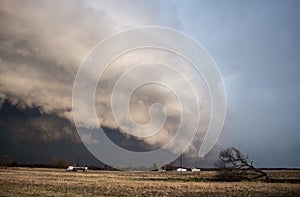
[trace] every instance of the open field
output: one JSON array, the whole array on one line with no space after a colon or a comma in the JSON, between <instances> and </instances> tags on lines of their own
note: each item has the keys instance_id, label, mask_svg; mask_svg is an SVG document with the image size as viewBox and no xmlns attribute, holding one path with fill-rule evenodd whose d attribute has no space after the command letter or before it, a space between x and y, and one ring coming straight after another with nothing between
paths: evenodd
<instances>
[{"instance_id":1,"label":"open field","mask_svg":"<svg viewBox=\"0 0 300 197\"><path fill-rule=\"evenodd\" d=\"M162 173L156 172L120 172L98 171L90 171L86 173L82 172L66 172L62 169L15 168L8 168L6 169L0 169L0 196L110 196L203 196L300 196L300 183L275 183L253 182L220 182L208 181L207 178L213 177L215 173L214 171L192 173L188 172L179 173L173 172ZM293 170L293 171L280 170L278 171L268 171L271 177L277 179L300 180L300 171Z\"/></svg>"}]
</instances>

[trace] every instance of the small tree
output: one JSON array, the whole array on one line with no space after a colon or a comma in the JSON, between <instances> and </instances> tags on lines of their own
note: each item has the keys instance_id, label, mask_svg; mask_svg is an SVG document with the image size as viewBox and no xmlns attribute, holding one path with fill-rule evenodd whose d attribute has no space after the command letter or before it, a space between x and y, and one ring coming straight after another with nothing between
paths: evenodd
<instances>
[{"instance_id":1,"label":"small tree","mask_svg":"<svg viewBox=\"0 0 300 197\"><path fill-rule=\"evenodd\" d=\"M11 159L10 155L2 155L0 158L0 166L6 167L10 165L12 163L12 159Z\"/></svg>"},{"instance_id":2,"label":"small tree","mask_svg":"<svg viewBox=\"0 0 300 197\"><path fill-rule=\"evenodd\" d=\"M254 168L253 161L249 162L248 157L243 154L237 149L233 147L222 150L221 153L220 151L218 162L217 160L216 165L219 169L218 178L223 180L234 181L246 179L254 179L258 178L265 177L265 180L269 182L270 181L268 176L267 173L260 170L255 167Z\"/></svg>"}]
</instances>

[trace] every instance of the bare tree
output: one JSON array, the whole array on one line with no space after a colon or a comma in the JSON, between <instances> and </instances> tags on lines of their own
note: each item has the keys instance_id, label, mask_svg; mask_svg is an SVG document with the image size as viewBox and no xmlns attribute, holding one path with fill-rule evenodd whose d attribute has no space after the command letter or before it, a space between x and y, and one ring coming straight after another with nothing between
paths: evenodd
<instances>
[{"instance_id":1,"label":"bare tree","mask_svg":"<svg viewBox=\"0 0 300 197\"><path fill-rule=\"evenodd\" d=\"M58 168L64 168L70 165L70 164L66 159L61 157L56 157L58 158L54 158L51 164L53 167Z\"/></svg>"},{"instance_id":2,"label":"bare tree","mask_svg":"<svg viewBox=\"0 0 300 197\"><path fill-rule=\"evenodd\" d=\"M2 166L6 167L12 163L12 159L11 159L10 155L2 155L0 158L0 166Z\"/></svg>"},{"instance_id":3,"label":"bare tree","mask_svg":"<svg viewBox=\"0 0 300 197\"><path fill-rule=\"evenodd\" d=\"M218 173L219 178L229 180L253 179L264 177L266 181L270 181L268 176L267 173L254 167L253 162L249 162L248 157L240 152L241 151L233 147L222 150L221 153L220 151L218 162L217 160L216 165L219 169L219 175Z\"/></svg>"}]
</instances>

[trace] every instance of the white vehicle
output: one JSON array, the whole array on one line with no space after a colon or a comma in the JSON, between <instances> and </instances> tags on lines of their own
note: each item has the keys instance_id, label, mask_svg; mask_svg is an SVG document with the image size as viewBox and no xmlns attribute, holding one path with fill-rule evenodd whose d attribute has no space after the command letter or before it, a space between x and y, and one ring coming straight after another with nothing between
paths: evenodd
<instances>
[{"instance_id":1,"label":"white vehicle","mask_svg":"<svg viewBox=\"0 0 300 197\"><path fill-rule=\"evenodd\" d=\"M199 168L193 167L191 169L192 172L200 172L201 170Z\"/></svg>"},{"instance_id":2,"label":"white vehicle","mask_svg":"<svg viewBox=\"0 0 300 197\"><path fill-rule=\"evenodd\" d=\"M69 167L65 170L70 172L71 171L76 171L81 170L85 172L87 172L88 171L88 167L82 167L68 166Z\"/></svg>"},{"instance_id":3,"label":"white vehicle","mask_svg":"<svg viewBox=\"0 0 300 197\"><path fill-rule=\"evenodd\" d=\"M179 168L175 171L184 172L188 170L184 168Z\"/></svg>"}]
</instances>

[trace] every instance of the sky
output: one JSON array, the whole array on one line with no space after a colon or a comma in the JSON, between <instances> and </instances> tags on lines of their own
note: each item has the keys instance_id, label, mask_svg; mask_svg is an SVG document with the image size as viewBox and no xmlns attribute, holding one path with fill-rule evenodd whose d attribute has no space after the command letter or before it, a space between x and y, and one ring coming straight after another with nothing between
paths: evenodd
<instances>
[{"instance_id":1,"label":"sky","mask_svg":"<svg viewBox=\"0 0 300 197\"><path fill-rule=\"evenodd\" d=\"M97 43L114 34L134 27L145 26L160 26L172 28L183 32L195 39L207 49L218 66L223 79L227 97L227 113L223 130L218 142L205 159L198 159L193 152L199 142L185 154L186 165L208 166L213 164L222 148L233 146L237 147L260 167L300 167L300 157L298 151L300 147L300 106L298 102L300 98L300 24L300 1L249 1L191 1L157 1L136 0L126 1L98 1L94 0L76 1L10 1L2 0L0 6L0 155L10 154L13 159L23 163L49 162L55 157L64 157L74 163L78 153L83 163L96 165L101 163L85 149L75 129L72 111L72 90L77 70L86 55ZM108 136L119 145L136 150L151 149L166 142L165 135L160 135L148 140L138 140L123 133L116 125L109 110L107 91L122 69L119 65L125 62L134 63L124 57L111 68L103 80L105 82L96 101L99 106L99 116L103 121L103 125ZM149 106L150 102L140 107L134 106L133 116L144 122L148 118L139 112ZM175 115L165 127L166 131L172 130L177 120ZM167 106L175 106L174 100L167 97L162 99ZM148 87L148 91L137 93L137 95L155 91L160 92L165 91L156 88ZM132 55L145 57L144 51ZM157 97L147 95L153 100Z\"/></svg>"}]
</instances>

